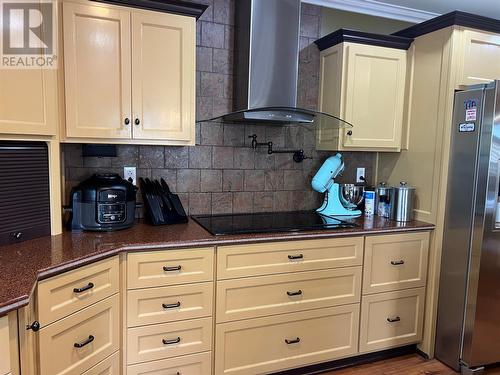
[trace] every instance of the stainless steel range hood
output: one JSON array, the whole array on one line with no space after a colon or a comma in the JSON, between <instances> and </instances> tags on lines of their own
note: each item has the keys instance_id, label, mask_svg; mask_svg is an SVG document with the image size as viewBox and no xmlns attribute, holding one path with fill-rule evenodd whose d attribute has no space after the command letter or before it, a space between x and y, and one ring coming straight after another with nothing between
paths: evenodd
<instances>
[{"instance_id":1,"label":"stainless steel range hood","mask_svg":"<svg viewBox=\"0 0 500 375\"><path fill-rule=\"evenodd\" d=\"M236 0L235 5L236 18L235 43L235 67L234 112L206 121L266 123L316 123L321 122L325 127L325 121L333 127L350 127L351 125L332 115L296 107L299 58L300 9L301 5L300 0Z\"/></svg>"}]
</instances>

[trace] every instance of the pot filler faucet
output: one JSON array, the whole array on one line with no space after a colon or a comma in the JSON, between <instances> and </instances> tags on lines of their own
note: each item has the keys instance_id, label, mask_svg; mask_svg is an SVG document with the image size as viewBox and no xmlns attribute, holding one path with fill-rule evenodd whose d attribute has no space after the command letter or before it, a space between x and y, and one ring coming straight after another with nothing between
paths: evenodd
<instances>
[{"instance_id":1,"label":"pot filler faucet","mask_svg":"<svg viewBox=\"0 0 500 375\"><path fill-rule=\"evenodd\" d=\"M340 184L334 182L335 178L342 173L345 167L341 154L337 153L336 155L328 157L312 179L311 185L314 190L320 193L325 193L324 200L321 206L316 210L320 215L329 216L361 216L361 211L357 210L347 209L341 202Z\"/></svg>"}]
</instances>

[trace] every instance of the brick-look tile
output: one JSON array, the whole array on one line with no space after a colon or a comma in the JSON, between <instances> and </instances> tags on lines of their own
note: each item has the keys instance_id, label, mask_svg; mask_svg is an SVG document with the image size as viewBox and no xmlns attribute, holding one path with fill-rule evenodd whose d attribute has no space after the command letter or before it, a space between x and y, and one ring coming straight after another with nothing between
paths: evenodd
<instances>
[{"instance_id":1,"label":"brick-look tile","mask_svg":"<svg viewBox=\"0 0 500 375\"><path fill-rule=\"evenodd\" d=\"M82 148L82 144L61 144L61 148L64 153L65 167L83 167Z\"/></svg>"},{"instance_id":2,"label":"brick-look tile","mask_svg":"<svg viewBox=\"0 0 500 375\"><path fill-rule=\"evenodd\" d=\"M222 170L201 170L201 191L206 192L222 192Z\"/></svg>"},{"instance_id":3,"label":"brick-look tile","mask_svg":"<svg viewBox=\"0 0 500 375\"><path fill-rule=\"evenodd\" d=\"M137 178L141 178L139 177L146 178L151 178L151 173L152 170L148 168L137 168L136 172Z\"/></svg>"},{"instance_id":4,"label":"brick-look tile","mask_svg":"<svg viewBox=\"0 0 500 375\"><path fill-rule=\"evenodd\" d=\"M234 168L239 169L253 169L255 166L255 151L250 148L234 148Z\"/></svg>"},{"instance_id":5,"label":"brick-look tile","mask_svg":"<svg viewBox=\"0 0 500 375\"><path fill-rule=\"evenodd\" d=\"M208 7L199 19L198 21L197 24L201 23L199 21L213 21L213 0L199 0L200 3L208 5Z\"/></svg>"},{"instance_id":6,"label":"brick-look tile","mask_svg":"<svg viewBox=\"0 0 500 375\"><path fill-rule=\"evenodd\" d=\"M233 74L233 52L229 50L225 49L213 49L213 72L225 74Z\"/></svg>"},{"instance_id":7,"label":"brick-look tile","mask_svg":"<svg viewBox=\"0 0 500 375\"><path fill-rule=\"evenodd\" d=\"M190 214L189 209L189 193L179 193L178 195L182 205L187 215L189 215Z\"/></svg>"},{"instance_id":8,"label":"brick-look tile","mask_svg":"<svg viewBox=\"0 0 500 375\"><path fill-rule=\"evenodd\" d=\"M189 147L189 168L195 168L204 169L211 168L212 164L211 165L212 153L212 148L209 146L196 146L194 147Z\"/></svg>"},{"instance_id":9,"label":"brick-look tile","mask_svg":"<svg viewBox=\"0 0 500 375\"><path fill-rule=\"evenodd\" d=\"M213 23L209 22L203 21L201 23L201 46L217 48L224 48L225 28L226 27L222 24Z\"/></svg>"},{"instance_id":10,"label":"brick-look tile","mask_svg":"<svg viewBox=\"0 0 500 375\"><path fill-rule=\"evenodd\" d=\"M305 14L301 16L300 31L300 36L310 37L311 38L315 38L319 36L320 24L320 19L318 16L308 15Z\"/></svg>"},{"instance_id":11,"label":"brick-look tile","mask_svg":"<svg viewBox=\"0 0 500 375\"><path fill-rule=\"evenodd\" d=\"M265 176L263 170L245 170L244 175L244 191L263 191L265 187Z\"/></svg>"},{"instance_id":12,"label":"brick-look tile","mask_svg":"<svg viewBox=\"0 0 500 375\"><path fill-rule=\"evenodd\" d=\"M227 84L227 75L218 73L202 72L201 75L200 92L200 96L205 97L217 97L222 98L225 96Z\"/></svg>"},{"instance_id":13,"label":"brick-look tile","mask_svg":"<svg viewBox=\"0 0 500 375\"><path fill-rule=\"evenodd\" d=\"M86 168L107 168L111 167L111 159L113 158L107 157L84 157L83 160L83 166Z\"/></svg>"},{"instance_id":14,"label":"brick-look tile","mask_svg":"<svg viewBox=\"0 0 500 375\"><path fill-rule=\"evenodd\" d=\"M226 114L232 111L232 100L230 99L214 97L213 105L214 105L213 109L213 113L214 117L221 116Z\"/></svg>"},{"instance_id":15,"label":"brick-look tile","mask_svg":"<svg viewBox=\"0 0 500 375\"><path fill-rule=\"evenodd\" d=\"M234 213L249 213L253 212L253 199L254 193L252 192L237 192L233 193L233 206L232 208Z\"/></svg>"},{"instance_id":16,"label":"brick-look tile","mask_svg":"<svg viewBox=\"0 0 500 375\"><path fill-rule=\"evenodd\" d=\"M189 193L189 214L192 215L207 214L211 214L211 193Z\"/></svg>"},{"instance_id":17,"label":"brick-look tile","mask_svg":"<svg viewBox=\"0 0 500 375\"><path fill-rule=\"evenodd\" d=\"M257 125L247 124L249 125L245 125L245 144L250 147L252 142L252 137L251 139L252 134L257 136L257 141L260 142L267 142L266 135L266 127L262 125Z\"/></svg>"},{"instance_id":18,"label":"brick-look tile","mask_svg":"<svg viewBox=\"0 0 500 375\"><path fill-rule=\"evenodd\" d=\"M275 169L282 169L280 170L292 169L301 170L303 167L303 163L297 163L293 161L293 155L291 154L276 154L275 165Z\"/></svg>"},{"instance_id":19,"label":"brick-look tile","mask_svg":"<svg viewBox=\"0 0 500 375\"><path fill-rule=\"evenodd\" d=\"M274 169L275 167L275 156L278 154L268 154L267 148L259 148L255 153L255 168L260 169Z\"/></svg>"},{"instance_id":20,"label":"brick-look tile","mask_svg":"<svg viewBox=\"0 0 500 375\"><path fill-rule=\"evenodd\" d=\"M201 145L223 145L223 125L219 123L202 123L200 129L201 137Z\"/></svg>"},{"instance_id":21,"label":"brick-look tile","mask_svg":"<svg viewBox=\"0 0 500 375\"><path fill-rule=\"evenodd\" d=\"M212 72L213 67L212 63L213 59L212 48L198 46L196 49L196 70L199 71L208 72Z\"/></svg>"},{"instance_id":22,"label":"brick-look tile","mask_svg":"<svg viewBox=\"0 0 500 375\"><path fill-rule=\"evenodd\" d=\"M226 24L234 24L234 0L214 0L214 22Z\"/></svg>"},{"instance_id":23,"label":"brick-look tile","mask_svg":"<svg viewBox=\"0 0 500 375\"><path fill-rule=\"evenodd\" d=\"M269 212L273 211L274 199L274 193L272 192L256 192L254 195L254 211L257 212Z\"/></svg>"},{"instance_id":24,"label":"brick-look tile","mask_svg":"<svg viewBox=\"0 0 500 375\"><path fill-rule=\"evenodd\" d=\"M230 193L212 193L211 201L212 205L212 214L224 214L231 213L232 211L232 194Z\"/></svg>"},{"instance_id":25,"label":"brick-look tile","mask_svg":"<svg viewBox=\"0 0 500 375\"><path fill-rule=\"evenodd\" d=\"M235 44L235 27L230 25L226 25L225 27L224 38L224 48L230 50L234 50Z\"/></svg>"},{"instance_id":26,"label":"brick-look tile","mask_svg":"<svg viewBox=\"0 0 500 375\"><path fill-rule=\"evenodd\" d=\"M187 168L189 165L189 147L165 147L164 154L165 152L165 168Z\"/></svg>"},{"instance_id":27,"label":"brick-look tile","mask_svg":"<svg viewBox=\"0 0 500 375\"><path fill-rule=\"evenodd\" d=\"M309 181L305 178L302 170L284 170L284 190L303 190L308 188L308 183Z\"/></svg>"},{"instance_id":28,"label":"brick-look tile","mask_svg":"<svg viewBox=\"0 0 500 375\"><path fill-rule=\"evenodd\" d=\"M223 170L223 191L230 192L243 191L243 187L244 173L242 170Z\"/></svg>"},{"instance_id":29,"label":"brick-look tile","mask_svg":"<svg viewBox=\"0 0 500 375\"><path fill-rule=\"evenodd\" d=\"M139 168L164 168L164 146L140 146L139 151Z\"/></svg>"},{"instance_id":30,"label":"brick-look tile","mask_svg":"<svg viewBox=\"0 0 500 375\"><path fill-rule=\"evenodd\" d=\"M214 168L221 169L228 169L233 168L233 155L234 151L233 147L219 146L214 146L212 151L213 159L212 163Z\"/></svg>"},{"instance_id":31,"label":"brick-look tile","mask_svg":"<svg viewBox=\"0 0 500 375\"><path fill-rule=\"evenodd\" d=\"M162 177L168 185L171 191L175 192L176 190L177 192L177 170L173 169L152 169L151 172L151 177L154 181L156 178L159 182Z\"/></svg>"},{"instance_id":32,"label":"brick-look tile","mask_svg":"<svg viewBox=\"0 0 500 375\"><path fill-rule=\"evenodd\" d=\"M293 208L293 203L291 200L291 192L289 191L275 191L274 194L274 201L273 210L277 212L288 211L292 210Z\"/></svg>"},{"instance_id":33,"label":"brick-look tile","mask_svg":"<svg viewBox=\"0 0 500 375\"><path fill-rule=\"evenodd\" d=\"M309 15L320 16L321 14L321 7L316 5L304 3L302 3L301 6L301 14L304 15Z\"/></svg>"},{"instance_id":34,"label":"brick-look tile","mask_svg":"<svg viewBox=\"0 0 500 375\"><path fill-rule=\"evenodd\" d=\"M182 169L177 171L177 192L200 192L200 170L192 169Z\"/></svg>"},{"instance_id":35,"label":"brick-look tile","mask_svg":"<svg viewBox=\"0 0 500 375\"><path fill-rule=\"evenodd\" d=\"M277 149L280 148L284 148L285 146L285 135L284 128L281 126L266 126L265 129L265 135L266 141L270 141L273 142L273 147Z\"/></svg>"},{"instance_id":36,"label":"brick-look tile","mask_svg":"<svg viewBox=\"0 0 500 375\"><path fill-rule=\"evenodd\" d=\"M229 146L245 146L245 126L242 124L224 124L224 145Z\"/></svg>"},{"instance_id":37,"label":"brick-look tile","mask_svg":"<svg viewBox=\"0 0 500 375\"><path fill-rule=\"evenodd\" d=\"M137 166L139 159L139 147L130 145L117 145L117 157L111 158L111 166L119 168L126 166Z\"/></svg>"},{"instance_id":38,"label":"brick-look tile","mask_svg":"<svg viewBox=\"0 0 500 375\"><path fill-rule=\"evenodd\" d=\"M204 121L213 118L213 98L211 97L202 97L198 96L197 98L196 96L196 121Z\"/></svg>"},{"instance_id":39,"label":"brick-look tile","mask_svg":"<svg viewBox=\"0 0 500 375\"><path fill-rule=\"evenodd\" d=\"M284 186L283 187L284 182L283 175L284 177L283 170L268 170L266 171L265 172L265 190L269 190L274 191L279 190L283 190Z\"/></svg>"}]
</instances>

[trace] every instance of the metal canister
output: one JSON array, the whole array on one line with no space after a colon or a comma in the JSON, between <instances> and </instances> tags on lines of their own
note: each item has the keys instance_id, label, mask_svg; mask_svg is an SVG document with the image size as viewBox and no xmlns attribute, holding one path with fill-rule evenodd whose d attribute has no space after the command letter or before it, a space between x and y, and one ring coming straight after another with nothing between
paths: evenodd
<instances>
[{"instance_id":1,"label":"metal canister","mask_svg":"<svg viewBox=\"0 0 500 375\"><path fill-rule=\"evenodd\" d=\"M395 198L396 206L394 220L402 222L407 222L413 220L413 211L415 195L415 188L410 186L405 181L401 181L399 186L395 187Z\"/></svg>"},{"instance_id":2,"label":"metal canister","mask_svg":"<svg viewBox=\"0 0 500 375\"><path fill-rule=\"evenodd\" d=\"M381 182L375 189L376 196L375 199L375 213L379 216L388 218L393 219L395 214L395 188L387 186L386 182Z\"/></svg>"}]
</instances>

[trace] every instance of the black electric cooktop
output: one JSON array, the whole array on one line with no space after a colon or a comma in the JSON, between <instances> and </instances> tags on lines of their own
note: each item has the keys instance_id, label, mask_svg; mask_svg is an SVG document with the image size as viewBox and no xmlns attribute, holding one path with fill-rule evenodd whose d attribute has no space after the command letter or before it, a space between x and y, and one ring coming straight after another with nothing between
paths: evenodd
<instances>
[{"instance_id":1,"label":"black electric cooktop","mask_svg":"<svg viewBox=\"0 0 500 375\"><path fill-rule=\"evenodd\" d=\"M321 216L314 211L292 211L290 212L262 213L238 214L216 215L204 215L192 216L193 219L213 235L224 235L274 232L288 232L310 230L328 230L340 228L358 227L355 223L351 223L337 218Z\"/></svg>"}]
</instances>

